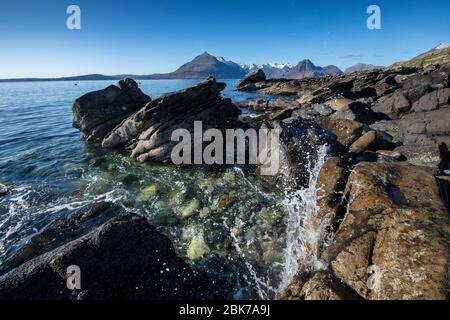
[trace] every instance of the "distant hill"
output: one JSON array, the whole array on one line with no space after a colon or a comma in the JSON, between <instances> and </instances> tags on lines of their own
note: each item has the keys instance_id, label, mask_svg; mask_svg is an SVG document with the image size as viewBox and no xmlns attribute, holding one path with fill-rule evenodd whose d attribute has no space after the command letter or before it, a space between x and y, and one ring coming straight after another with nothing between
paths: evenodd
<instances>
[{"instance_id":1,"label":"distant hill","mask_svg":"<svg viewBox=\"0 0 450 320\"><path fill-rule=\"evenodd\" d=\"M117 76L108 76L100 74L90 74L88 75L72 76L68 77L52 78L22 78L4 79L0 79L0 82L17 82L38 81L73 81L94 80L116 80L125 78L119 75Z\"/></svg>"},{"instance_id":2,"label":"distant hill","mask_svg":"<svg viewBox=\"0 0 450 320\"><path fill-rule=\"evenodd\" d=\"M436 47L422 54L407 61L394 63L390 68L401 67L399 66L422 68L426 67L430 65L441 64L450 64L450 44L441 44Z\"/></svg>"},{"instance_id":3,"label":"distant hill","mask_svg":"<svg viewBox=\"0 0 450 320\"><path fill-rule=\"evenodd\" d=\"M382 66L377 66L370 64L358 63L346 69L345 69L344 73L349 74L349 73L358 72L363 72L367 71L380 70L386 68Z\"/></svg>"}]
</instances>

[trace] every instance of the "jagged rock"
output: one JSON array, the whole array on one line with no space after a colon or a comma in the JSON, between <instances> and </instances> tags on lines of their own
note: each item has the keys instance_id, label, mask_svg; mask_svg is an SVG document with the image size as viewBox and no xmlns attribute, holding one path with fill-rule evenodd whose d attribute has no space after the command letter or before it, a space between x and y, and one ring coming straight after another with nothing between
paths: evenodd
<instances>
[{"instance_id":1,"label":"jagged rock","mask_svg":"<svg viewBox=\"0 0 450 320\"><path fill-rule=\"evenodd\" d=\"M382 271L379 285L373 288L366 295L368 299L445 299L447 294L448 268L450 261L450 225L448 212L440 196L439 186L434 176L424 169L405 163L376 163L362 162L355 166L347 182L346 193L348 200L348 209L345 217L334 235L333 240L324 253L323 258L334 262L336 268L339 264L338 276L355 290L364 291L361 287L361 274L356 270L366 264L362 258L367 251L367 241L354 242L355 239L372 239L370 233L374 233L374 241L367 262L377 267ZM345 267L342 262L346 259L337 259L339 255L347 255L351 252L361 252L353 263Z\"/></svg>"},{"instance_id":2,"label":"jagged rock","mask_svg":"<svg viewBox=\"0 0 450 320\"><path fill-rule=\"evenodd\" d=\"M137 84L134 80L128 78L120 81L117 86L112 85L104 89L88 93L76 99L72 106L73 118L73 127L79 129L83 139L90 142L101 142L105 135L109 133L112 129L130 115L144 106L151 99L140 90Z\"/></svg>"},{"instance_id":3,"label":"jagged rock","mask_svg":"<svg viewBox=\"0 0 450 320\"><path fill-rule=\"evenodd\" d=\"M285 121L267 121L262 124L261 129L278 130L280 134L279 170L272 175L261 176L266 180L279 187L302 187L308 185L311 172L309 166L317 160L319 148L318 146L324 145L328 145L330 150L334 150L336 146L335 136L319 127L314 123L308 120L300 119L290 120L286 119ZM257 168L257 174L260 174L261 167L268 167L269 163L264 162ZM270 137L266 138L270 141ZM270 160L274 161L274 157Z\"/></svg>"},{"instance_id":4,"label":"jagged rock","mask_svg":"<svg viewBox=\"0 0 450 320\"><path fill-rule=\"evenodd\" d=\"M397 122L398 126L403 130L404 140L404 144L420 144L431 145L443 142L448 143L450 142L450 120L450 106L445 106L438 110L416 113L411 113L404 116L399 120Z\"/></svg>"},{"instance_id":5,"label":"jagged rock","mask_svg":"<svg viewBox=\"0 0 450 320\"><path fill-rule=\"evenodd\" d=\"M231 100L222 98L219 93L225 88L225 84L216 82L214 78L210 77L197 85L177 92L166 94L150 102L143 108L125 120L105 137L102 143L103 147L114 148L122 148L128 151L132 157L141 162L154 161L171 162L171 149L179 142L171 140L172 132L176 129L188 129L193 140L194 121L202 121L202 129L206 130L210 128L218 129L233 128L240 112L236 107L232 105Z\"/></svg>"},{"instance_id":6,"label":"jagged rock","mask_svg":"<svg viewBox=\"0 0 450 320\"><path fill-rule=\"evenodd\" d=\"M300 298L306 300L357 300L362 299L359 297L341 283L335 277L330 274L326 272L317 272L314 276L307 281L303 286L300 294Z\"/></svg>"},{"instance_id":7,"label":"jagged rock","mask_svg":"<svg viewBox=\"0 0 450 320\"><path fill-rule=\"evenodd\" d=\"M376 121L378 116L366 105L361 103L355 102L350 105L349 107L345 107L338 110L330 117L337 119L345 119L349 120L356 121L366 124L370 124Z\"/></svg>"},{"instance_id":8,"label":"jagged rock","mask_svg":"<svg viewBox=\"0 0 450 320\"><path fill-rule=\"evenodd\" d=\"M445 89L440 89L427 94L423 96L417 101L413 104L412 109L415 112L419 112L436 110L440 107L450 104L450 88L443 88Z\"/></svg>"},{"instance_id":9,"label":"jagged rock","mask_svg":"<svg viewBox=\"0 0 450 320\"><path fill-rule=\"evenodd\" d=\"M355 141L359 138L365 128L363 124L356 121L349 120L343 119L336 119L329 117L317 117L314 121L321 127L334 133L337 137L337 141L345 147L348 147Z\"/></svg>"},{"instance_id":10,"label":"jagged rock","mask_svg":"<svg viewBox=\"0 0 450 320\"><path fill-rule=\"evenodd\" d=\"M187 299L195 296L193 271L184 261L176 257L169 239L159 233L143 218L131 215L122 215L107 222L99 228L85 236L27 262L0 277L0 299L5 300L26 299L45 300L92 299L96 300L111 299ZM66 285L66 268L71 265L76 265L80 267L81 275L81 290L70 291Z\"/></svg>"},{"instance_id":11,"label":"jagged rock","mask_svg":"<svg viewBox=\"0 0 450 320\"><path fill-rule=\"evenodd\" d=\"M381 100L373 107L373 111L387 115L394 119L399 118L400 115L408 112L411 108L411 104L409 100L401 90L397 90L391 95L385 97Z\"/></svg>"},{"instance_id":12,"label":"jagged rock","mask_svg":"<svg viewBox=\"0 0 450 320\"><path fill-rule=\"evenodd\" d=\"M266 76L263 70L262 69L258 69L256 70L252 70L239 81L237 82L235 86L238 90L241 89L250 84L252 84L266 80Z\"/></svg>"}]
</instances>

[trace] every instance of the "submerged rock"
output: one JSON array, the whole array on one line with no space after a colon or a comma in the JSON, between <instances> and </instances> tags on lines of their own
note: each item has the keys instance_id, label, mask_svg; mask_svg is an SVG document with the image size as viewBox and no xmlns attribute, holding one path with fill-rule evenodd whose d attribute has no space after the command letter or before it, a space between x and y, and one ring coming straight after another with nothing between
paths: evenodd
<instances>
[{"instance_id":1,"label":"submerged rock","mask_svg":"<svg viewBox=\"0 0 450 320\"><path fill-rule=\"evenodd\" d=\"M99 228L85 236L29 261L0 277L0 299L5 300L25 299L42 300L53 300L92 299L96 300L111 299L188 299L197 295L194 288L195 280L193 272L184 261L176 257L172 244L143 218L131 215L122 215L107 222ZM81 289L73 291L66 288L66 268L72 265L80 266L81 273Z\"/></svg>"},{"instance_id":2,"label":"submerged rock","mask_svg":"<svg viewBox=\"0 0 450 320\"><path fill-rule=\"evenodd\" d=\"M139 195L139 198L143 200L147 200L153 198L157 195L158 191L158 185L156 184L152 184L142 189L142 190Z\"/></svg>"},{"instance_id":3,"label":"submerged rock","mask_svg":"<svg viewBox=\"0 0 450 320\"><path fill-rule=\"evenodd\" d=\"M199 200L197 199L193 199L188 202L184 204L180 207L178 211L182 218L187 218L198 212L198 211L200 208L201 204Z\"/></svg>"},{"instance_id":4,"label":"submerged rock","mask_svg":"<svg viewBox=\"0 0 450 320\"><path fill-rule=\"evenodd\" d=\"M188 246L186 255L188 259L195 261L201 258L210 251L210 249L206 242L204 238L203 232L199 232L199 233L194 235L190 242Z\"/></svg>"}]
</instances>

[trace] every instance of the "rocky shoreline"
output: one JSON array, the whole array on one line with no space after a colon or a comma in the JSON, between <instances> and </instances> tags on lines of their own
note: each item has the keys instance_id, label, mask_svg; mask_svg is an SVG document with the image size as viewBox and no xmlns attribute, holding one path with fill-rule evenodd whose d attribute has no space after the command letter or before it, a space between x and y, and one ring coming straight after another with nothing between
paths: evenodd
<instances>
[{"instance_id":1,"label":"rocky shoreline","mask_svg":"<svg viewBox=\"0 0 450 320\"><path fill-rule=\"evenodd\" d=\"M261 70L253 71L237 84L237 89L290 98L283 100L236 103L219 95L226 85L211 77L190 88L165 95L153 100L142 92L134 80L126 79L114 86L79 97L73 104L73 126L80 130L81 138L100 147L115 149L140 162L170 163L171 133L177 127L193 132L193 121L203 121L204 129L213 128L222 131L228 128L278 128L281 133L282 173L266 180L275 188L301 189L308 186L311 177L307 164L317 157L319 145L327 145L329 153L316 181L316 210L306 223L306 229L319 235L317 240L307 251L324 263L322 268L304 267L277 298L282 299L447 299L450 255L450 229L449 206L450 185L448 145L450 141L450 65L430 65L424 68L398 66L394 68L315 79L289 80L267 80ZM204 299L209 297L205 290L214 279L177 258L169 239L162 235L144 219L107 204L72 215L66 220L57 222L32 238L0 271L0 299ZM65 269L72 264L80 265L86 275L83 290L67 291L65 283ZM75 228L86 220L95 221L94 229L87 234ZM251 117L240 116L239 108L250 108L258 114ZM69 242L56 247L55 239L69 234ZM249 167L245 174L258 175L258 167ZM8 190L0 185L0 197ZM375 275L377 282L369 286Z\"/></svg>"}]
</instances>

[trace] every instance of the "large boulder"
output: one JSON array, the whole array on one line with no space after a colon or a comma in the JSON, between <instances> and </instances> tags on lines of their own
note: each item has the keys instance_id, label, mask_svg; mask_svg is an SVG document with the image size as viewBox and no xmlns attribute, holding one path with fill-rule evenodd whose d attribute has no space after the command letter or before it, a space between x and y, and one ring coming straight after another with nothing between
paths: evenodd
<instances>
[{"instance_id":1,"label":"large boulder","mask_svg":"<svg viewBox=\"0 0 450 320\"><path fill-rule=\"evenodd\" d=\"M263 70L261 69L254 69L256 70L252 70L240 80L236 83L235 87L238 89L241 89L245 87L250 84L255 84L253 83L261 82L266 80L266 76Z\"/></svg>"},{"instance_id":2,"label":"large boulder","mask_svg":"<svg viewBox=\"0 0 450 320\"><path fill-rule=\"evenodd\" d=\"M347 285L367 299L447 299L448 270L450 259L450 225L449 214L440 194L439 186L434 176L424 169L405 163L376 163L362 162L355 166L347 182L346 193L348 202L346 215L333 237L333 241L324 253L323 258L330 261L333 273ZM367 269L371 265L378 271L379 281L368 291L367 284Z\"/></svg>"},{"instance_id":3,"label":"large boulder","mask_svg":"<svg viewBox=\"0 0 450 320\"><path fill-rule=\"evenodd\" d=\"M109 133L112 129L126 118L144 106L151 99L140 90L137 83L133 80L128 78L127 79L119 81L118 86L111 85L104 89L88 93L76 99L72 106L73 118L73 127L79 129L83 139L90 142L101 142L105 135Z\"/></svg>"},{"instance_id":4,"label":"large boulder","mask_svg":"<svg viewBox=\"0 0 450 320\"><path fill-rule=\"evenodd\" d=\"M222 130L229 128L233 128L240 112L231 102L231 100L222 98L220 93L225 87L225 83L218 83L214 78L210 77L195 86L172 93L166 94L150 102L143 108L126 119L104 138L102 143L103 147L125 149L132 157L141 162L153 161L170 163L172 148L179 142L171 140L172 132L177 129L187 129L191 134L193 144L194 121L201 121L203 131L210 128Z\"/></svg>"},{"instance_id":5,"label":"large boulder","mask_svg":"<svg viewBox=\"0 0 450 320\"><path fill-rule=\"evenodd\" d=\"M143 218L128 214L119 216L105 223L99 228L85 236L29 261L0 277L0 300L32 299L34 300L109 299L187 299L195 297L195 291L193 287L194 275L190 267L182 260L176 256L170 240L162 235ZM79 266L81 273L81 290L69 290L66 285L67 274L66 269L73 265Z\"/></svg>"},{"instance_id":6,"label":"large boulder","mask_svg":"<svg viewBox=\"0 0 450 320\"><path fill-rule=\"evenodd\" d=\"M415 112L430 111L438 109L440 107L450 104L450 88L445 88L436 90L423 96L417 101L413 104L412 109Z\"/></svg>"},{"instance_id":7,"label":"large boulder","mask_svg":"<svg viewBox=\"0 0 450 320\"><path fill-rule=\"evenodd\" d=\"M412 113L404 116L397 122L399 126L403 131L405 144L418 143L424 143L427 139L430 143L425 144L431 144L434 142L438 143L443 142L450 142L450 106L445 106L438 110L416 113Z\"/></svg>"}]
</instances>

